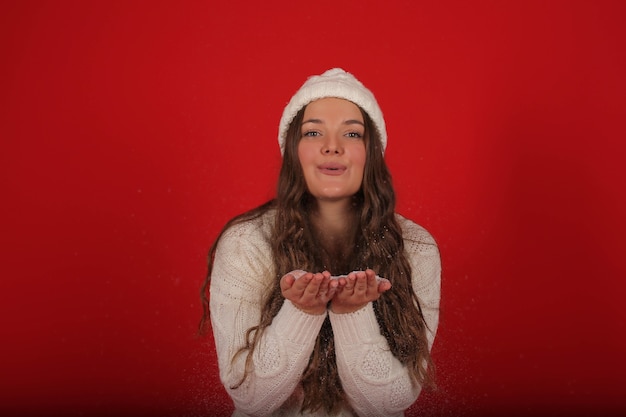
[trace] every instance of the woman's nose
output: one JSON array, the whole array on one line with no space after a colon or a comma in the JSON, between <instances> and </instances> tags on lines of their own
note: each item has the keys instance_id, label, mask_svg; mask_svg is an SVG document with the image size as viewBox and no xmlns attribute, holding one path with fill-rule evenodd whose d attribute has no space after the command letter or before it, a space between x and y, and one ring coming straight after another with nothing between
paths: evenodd
<instances>
[{"instance_id":1,"label":"woman's nose","mask_svg":"<svg viewBox=\"0 0 626 417\"><path fill-rule=\"evenodd\" d=\"M326 155L337 154L342 154L342 148L340 142L340 140L332 135L329 135L324 143L322 147L322 153Z\"/></svg>"}]
</instances>

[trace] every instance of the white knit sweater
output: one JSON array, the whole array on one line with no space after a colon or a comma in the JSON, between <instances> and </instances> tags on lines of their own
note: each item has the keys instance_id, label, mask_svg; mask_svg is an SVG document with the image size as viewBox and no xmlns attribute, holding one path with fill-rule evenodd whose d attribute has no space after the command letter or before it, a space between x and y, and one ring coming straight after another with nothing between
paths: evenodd
<instances>
[{"instance_id":1,"label":"white knit sweater","mask_svg":"<svg viewBox=\"0 0 626 417\"><path fill-rule=\"evenodd\" d=\"M263 295L275 276L270 247L270 231L275 211L270 211L259 218L231 227L223 234L217 248L210 286L210 310L221 380L234 402L236 410L233 416L301 416L302 393L300 379L314 347L314 343L324 320L329 315L335 339L337 365L342 385L353 411L359 416L400 416L418 397L421 388L413 388L406 368L390 352L385 338L381 334L371 303L355 313L312 315L300 311L289 301L285 301L272 323L265 331L254 353L254 370L237 390L229 388L239 381L243 373L245 354L232 361L235 354L244 344L246 330L259 323ZM425 229L400 215L396 215L403 232L405 248L412 270L412 284L420 301L425 320L430 331L427 335L430 349L434 339L439 317L440 285L441 266L439 252L434 240ZM349 407L345 407L339 416L354 416ZM308 416L326 416L322 410Z\"/></svg>"}]
</instances>

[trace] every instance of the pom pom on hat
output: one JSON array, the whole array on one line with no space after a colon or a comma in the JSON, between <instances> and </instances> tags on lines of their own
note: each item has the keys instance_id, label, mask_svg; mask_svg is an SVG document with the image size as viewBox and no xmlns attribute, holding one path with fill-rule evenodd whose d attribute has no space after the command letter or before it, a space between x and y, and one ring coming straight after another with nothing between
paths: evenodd
<instances>
[{"instance_id":1,"label":"pom pom on hat","mask_svg":"<svg viewBox=\"0 0 626 417\"><path fill-rule=\"evenodd\" d=\"M329 97L340 98L353 102L365 111L373 121L379 133L382 146L383 154L387 143L387 136L384 118L381 110L372 92L351 74L340 68L335 68L327 71L322 74L309 77L288 103L283 112L280 122L278 140L282 156L284 152L286 134L290 124L300 110L309 103L318 99Z\"/></svg>"}]
</instances>

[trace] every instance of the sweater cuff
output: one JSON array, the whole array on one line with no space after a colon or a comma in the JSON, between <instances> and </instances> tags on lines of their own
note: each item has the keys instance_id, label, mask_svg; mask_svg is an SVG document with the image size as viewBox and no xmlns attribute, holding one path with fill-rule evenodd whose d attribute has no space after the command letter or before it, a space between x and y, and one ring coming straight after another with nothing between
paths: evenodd
<instances>
[{"instance_id":1,"label":"sweater cuff","mask_svg":"<svg viewBox=\"0 0 626 417\"><path fill-rule=\"evenodd\" d=\"M329 315L334 335L340 344L349 345L367 343L375 343L381 336L381 331L374 312L373 305L370 301L366 306L352 313L338 314L329 311Z\"/></svg>"},{"instance_id":2,"label":"sweater cuff","mask_svg":"<svg viewBox=\"0 0 626 417\"><path fill-rule=\"evenodd\" d=\"M278 334L280 334L292 343L301 344L305 344L316 338L327 315L326 313L319 315L314 315L306 313L294 306L291 301L285 300L280 310L274 318L272 323L275 327Z\"/></svg>"}]
</instances>

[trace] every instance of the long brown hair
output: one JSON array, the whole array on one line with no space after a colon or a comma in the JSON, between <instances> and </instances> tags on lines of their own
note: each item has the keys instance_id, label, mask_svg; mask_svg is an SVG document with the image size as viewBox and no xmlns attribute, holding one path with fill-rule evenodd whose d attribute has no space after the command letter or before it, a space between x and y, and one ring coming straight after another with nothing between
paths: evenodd
<instances>
[{"instance_id":1,"label":"long brown hair","mask_svg":"<svg viewBox=\"0 0 626 417\"><path fill-rule=\"evenodd\" d=\"M412 288L410 263L406 257L401 229L395 218L395 194L390 173L383 158L381 142L377 131L368 114L361 110L365 121L365 141L367 158L361 190L353 197L353 233L350 237L352 252L349 256L333 256L323 249L325 245L323 235L312 226L308 215L314 200L308 192L297 153L298 144L301 137L301 125L304 108L295 117L287 132L282 167L279 175L276 198L261 206L231 220L224 228L222 232L234 224L251 220L274 208L276 212L271 243L275 275L267 278L273 283L264 299L260 323L247 331L246 344L237 354L247 353L244 375L234 388L238 387L253 369L253 353L263 332L271 323L284 301L279 284L281 276L295 269L317 272L328 270L337 275L370 268L391 281L392 287L373 303L374 309L381 331L395 357L408 368L413 383L434 388L434 366L430 356L426 334L427 329L418 298ZM336 414L346 402L337 369L333 333L329 318L327 316L318 336L307 367L301 379L304 396L302 410L316 411L322 408L329 414ZM210 249L208 273L201 290L204 312L200 325L200 332L206 332L209 313L209 286L215 249L221 233Z\"/></svg>"}]
</instances>

